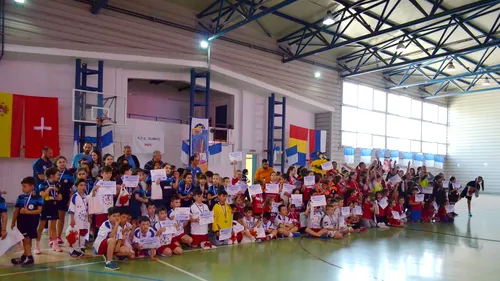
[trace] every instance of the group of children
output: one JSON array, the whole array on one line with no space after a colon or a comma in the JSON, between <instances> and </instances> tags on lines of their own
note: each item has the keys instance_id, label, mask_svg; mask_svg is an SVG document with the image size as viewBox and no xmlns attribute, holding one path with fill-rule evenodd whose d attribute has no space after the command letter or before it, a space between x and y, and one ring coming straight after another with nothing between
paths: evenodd
<instances>
[{"instance_id":1,"label":"group of children","mask_svg":"<svg viewBox=\"0 0 500 281\"><path fill-rule=\"evenodd\" d=\"M443 175L433 176L422 167L418 169L418 174L408 166L407 171L400 170L397 165L386 167L376 160L368 167L362 162L354 169L345 164L341 171L333 161L334 169L322 174L316 174L303 167L289 167L286 174L270 171L270 178L265 181L256 178L252 186L245 174L234 166L233 179L208 171L202 174L195 169L176 169L170 164L154 163L154 170L164 169L166 176L152 180L151 172L133 168L125 162L114 164L112 155L103 156L103 165L94 178L84 158L80 161L78 170L66 169L66 160L63 156L55 159L55 167L45 170L45 181L36 187L34 177L26 177L21 181L22 191L16 202L11 228L16 226L25 237L23 241L24 253L20 258L12 259L14 265L28 266L34 263L31 240L36 239L34 254L40 254L40 238L45 225L49 222L49 243L53 251L62 251L59 245L64 243L61 237L65 223L65 214L69 212L69 228L66 234L71 257L79 257L85 255L86 243L93 240L93 252L105 257L106 269L117 270L118 266L112 259L131 259L148 256L153 260L158 256L182 255L185 247L211 249L221 245L269 241L278 238L296 237L304 233L307 237L330 238L338 239L355 232L360 232L373 227L403 226L407 221L442 222L452 222L455 214L448 206L455 203L448 200L448 189L443 187ZM161 189L161 199L151 200L151 193L154 188ZM3 236L7 219L0 203ZM128 176L137 176L139 182L131 187ZM433 186L432 192L420 195L428 186ZM278 190L271 190L271 185L278 186ZM252 188L258 185L260 190Z\"/></svg>"}]
</instances>

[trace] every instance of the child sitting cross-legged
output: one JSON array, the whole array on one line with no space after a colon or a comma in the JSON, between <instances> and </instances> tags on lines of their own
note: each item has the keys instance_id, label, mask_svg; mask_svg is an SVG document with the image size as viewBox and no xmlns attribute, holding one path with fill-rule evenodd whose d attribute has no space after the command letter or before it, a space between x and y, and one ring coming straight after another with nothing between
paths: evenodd
<instances>
[{"instance_id":1,"label":"child sitting cross-legged","mask_svg":"<svg viewBox=\"0 0 500 281\"><path fill-rule=\"evenodd\" d=\"M321 224L321 220L324 216L324 212L322 211L322 207L313 207L310 201L304 214L307 218L307 227L305 231L308 238L315 237L320 237L325 239L328 238L328 230L322 228ZM315 190L310 191L310 196L315 196Z\"/></svg>"},{"instance_id":2,"label":"child sitting cross-legged","mask_svg":"<svg viewBox=\"0 0 500 281\"><path fill-rule=\"evenodd\" d=\"M293 222L288 215L288 211L287 206L283 204L278 207L279 214L276 217L274 223L277 228L277 231L280 236L285 237L296 237L300 236L300 233L298 232L298 228Z\"/></svg>"},{"instance_id":3,"label":"child sitting cross-legged","mask_svg":"<svg viewBox=\"0 0 500 281\"><path fill-rule=\"evenodd\" d=\"M264 229L266 236L266 241L276 238L276 236L278 232L275 225L274 224L271 220L271 214L268 212L267 212L263 214L262 221L262 226Z\"/></svg>"},{"instance_id":4,"label":"child sitting cross-legged","mask_svg":"<svg viewBox=\"0 0 500 281\"><path fill-rule=\"evenodd\" d=\"M253 212L251 207L245 207L244 209L243 226L246 228L243 232L243 239L241 243L245 243L254 242L257 240L256 237L257 234L255 230L256 228L260 227L261 223L260 221L256 219L253 215Z\"/></svg>"},{"instance_id":5,"label":"child sitting cross-legged","mask_svg":"<svg viewBox=\"0 0 500 281\"><path fill-rule=\"evenodd\" d=\"M343 235L340 229L339 230L339 225L338 216L335 216L335 206L331 205L327 205L325 209L326 209L326 212L324 216L321 220L321 225L323 229L327 231L327 235L332 238L339 239L343 237Z\"/></svg>"}]
</instances>

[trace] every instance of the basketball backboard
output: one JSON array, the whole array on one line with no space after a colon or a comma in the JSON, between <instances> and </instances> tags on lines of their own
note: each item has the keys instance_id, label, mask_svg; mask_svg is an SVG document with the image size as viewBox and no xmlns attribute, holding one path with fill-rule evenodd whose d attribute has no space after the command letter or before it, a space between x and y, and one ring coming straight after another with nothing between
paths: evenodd
<instances>
[{"instance_id":1,"label":"basketball backboard","mask_svg":"<svg viewBox=\"0 0 500 281\"><path fill-rule=\"evenodd\" d=\"M127 103L126 97L96 92L74 89L72 95L72 110L73 122L96 124L98 119L109 119L109 123L113 125L125 125L126 121Z\"/></svg>"}]
</instances>

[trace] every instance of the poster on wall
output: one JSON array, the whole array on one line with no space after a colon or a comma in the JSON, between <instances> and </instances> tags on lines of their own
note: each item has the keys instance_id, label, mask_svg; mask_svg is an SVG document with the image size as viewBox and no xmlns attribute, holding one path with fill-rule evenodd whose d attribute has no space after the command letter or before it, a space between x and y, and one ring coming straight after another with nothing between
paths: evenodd
<instances>
[{"instance_id":1,"label":"poster on wall","mask_svg":"<svg viewBox=\"0 0 500 281\"><path fill-rule=\"evenodd\" d=\"M154 132L150 133L137 133L133 135L133 146L132 148L134 153L139 154L147 154L151 155L155 151L159 151L163 153L165 149L164 139L163 134L159 134Z\"/></svg>"},{"instance_id":2,"label":"poster on wall","mask_svg":"<svg viewBox=\"0 0 500 281\"><path fill-rule=\"evenodd\" d=\"M199 162L198 167L205 173L208 169L208 154L209 134L208 119L192 118L191 121L191 155L199 155Z\"/></svg>"}]
</instances>

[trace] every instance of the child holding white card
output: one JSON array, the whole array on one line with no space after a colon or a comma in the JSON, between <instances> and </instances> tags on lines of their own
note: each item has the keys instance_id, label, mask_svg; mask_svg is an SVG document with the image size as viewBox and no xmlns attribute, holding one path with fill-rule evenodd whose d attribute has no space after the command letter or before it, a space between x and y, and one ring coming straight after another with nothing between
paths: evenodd
<instances>
[{"instance_id":1,"label":"child holding white card","mask_svg":"<svg viewBox=\"0 0 500 281\"><path fill-rule=\"evenodd\" d=\"M376 202L372 202L373 198L373 194L370 193L365 196L365 198L362 209L363 212L361 220L361 225L366 228L373 228L377 226L374 220L374 214L378 213L378 205Z\"/></svg>"},{"instance_id":2,"label":"child holding white card","mask_svg":"<svg viewBox=\"0 0 500 281\"><path fill-rule=\"evenodd\" d=\"M264 229L266 236L266 241L268 241L272 239L275 239L278 233L278 231L276 228L276 227L271 219L271 214L266 212L266 213L263 214L262 221L262 226Z\"/></svg>"},{"instance_id":3,"label":"child holding white card","mask_svg":"<svg viewBox=\"0 0 500 281\"><path fill-rule=\"evenodd\" d=\"M140 225L134 232L133 243L132 245L137 251L142 252L149 251L151 261L155 261L159 260L155 257L156 255L156 248L149 249L145 249L143 248L144 246L141 239L148 238L155 238L156 234L154 230L150 226L150 222L148 218L146 217L141 217L139 221ZM139 256L143 256L143 254L139 253Z\"/></svg>"},{"instance_id":4,"label":"child holding white card","mask_svg":"<svg viewBox=\"0 0 500 281\"><path fill-rule=\"evenodd\" d=\"M275 227L276 225L278 234L284 237L296 237L300 236L300 233L298 232L298 228L293 222L288 215L288 211L287 206L283 204L278 207L279 214L276 217L274 221Z\"/></svg>"},{"instance_id":5,"label":"child holding white card","mask_svg":"<svg viewBox=\"0 0 500 281\"><path fill-rule=\"evenodd\" d=\"M422 211L424 202L423 201L419 202L416 201L416 197L419 191L417 187L412 190L412 195L409 200L410 210L411 208L410 216L410 220L413 222L417 222L421 220Z\"/></svg>"},{"instance_id":6,"label":"child holding white card","mask_svg":"<svg viewBox=\"0 0 500 281\"><path fill-rule=\"evenodd\" d=\"M323 218L324 214L321 207L312 207L310 201L305 212L305 216L307 217L307 227L305 231L308 238L315 237L328 238L328 230L322 228L321 223L321 219ZM310 195L311 197L316 195L314 190L311 190Z\"/></svg>"},{"instance_id":7,"label":"child holding white card","mask_svg":"<svg viewBox=\"0 0 500 281\"><path fill-rule=\"evenodd\" d=\"M278 193L272 192L268 192L266 191L264 196L264 200L268 198L268 197L272 197L274 201L274 202L278 203L279 201L280 194L281 190L281 186L278 179L277 174L276 172L272 171L270 174L270 180L269 184L278 184L279 186Z\"/></svg>"},{"instance_id":8,"label":"child holding white card","mask_svg":"<svg viewBox=\"0 0 500 281\"><path fill-rule=\"evenodd\" d=\"M184 207L190 207L192 203L192 199L195 188L193 182L193 177L190 171L186 170L183 175L183 180L179 182L178 193L179 197L181 201L181 206Z\"/></svg>"},{"instance_id":9,"label":"child holding white card","mask_svg":"<svg viewBox=\"0 0 500 281\"><path fill-rule=\"evenodd\" d=\"M215 234L214 240L212 244L219 245L234 243L234 240L229 239L225 239L221 240L220 237L220 231L223 229L227 229L232 228L233 224L233 219L232 211L230 207L226 202L227 198L227 192L223 190L219 192L218 200L219 198L219 203L216 204L213 209L214 215L214 222L212 225L212 229Z\"/></svg>"},{"instance_id":10,"label":"child holding white card","mask_svg":"<svg viewBox=\"0 0 500 281\"><path fill-rule=\"evenodd\" d=\"M200 216L204 213L209 213L210 211L207 205L203 203L203 194L201 190L196 190L194 193L194 197L195 203L191 207L191 232L192 242L191 246L194 248L200 247L205 250L215 248L208 240L208 224L200 224Z\"/></svg>"},{"instance_id":11,"label":"child holding white card","mask_svg":"<svg viewBox=\"0 0 500 281\"><path fill-rule=\"evenodd\" d=\"M393 226L402 226L404 225L400 219L400 214L397 208L397 204L395 200L391 200L389 201L389 205L387 208L387 219L388 225ZM394 215L396 214L397 216Z\"/></svg>"},{"instance_id":12,"label":"child holding white card","mask_svg":"<svg viewBox=\"0 0 500 281\"><path fill-rule=\"evenodd\" d=\"M97 181L99 182L96 182L94 187L91 193L94 201L96 196L100 199L102 199L101 202L105 202L107 203L107 207L113 207L113 194L97 195L97 193L100 187L100 183L101 181ZM101 173L102 181L106 181L110 181L112 176L112 168L109 166L105 166L101 168ZM102 213L104 214L96 214L94 217L96 229L100 227L102 223L108 219L108 214L106 213Z\"/></svg>"},{"instance_id":13,"label":"child holding white card","mask_svg":"<svg viewBox=\"0 0 500 281\"><path fill-rule=\"evenodd\" d=\"M321 220L321 227L327 231L328 238L329 237L336 239L341 239L343 236L341 228L340 230L339 221L339 217L338 217L334 215L335 211L335 206L331 205L327 205L325 214Z\"/></svg>"},{"instance_id":14,"label":"child holding white card","mask_svg":"<svg viewBox=\"0 0 500 281\"><path fill-rule=\"evenodd\" d=\"M158 214L159 219L157 223L153 227L154 230L158 232L156 234L160 239L160 246L156 251L160 256L165 257L169 257L173 255L171 254L181 255L184 253L179 242L175 241L172 241L173 233L167 233L167 229L166 224L170 222L170 219L168 219L168 213L167 208L163 207L159 209Z\"/></svg>"},{"instance_id":15,"label":"child holding white card","mask_svg":"<svg viewBox=\"0 0 500 281\"><path fill-rule=\"evenodd\" d=\"M446 206L450 205L450 201L446 201L444 205L440 206L438 212L437 216L439 217L439 221L443 223L453 223L454 221L454 215L453 217L454 212L447 213L449 212L446 210Z\"/></svg>"},{"instance_id":16,"label":"child holding white card","mask_svg":"<svg viewBox=\"0 0 500 281\"><path fill-rule=\"evenodd\" d=\"M190 220L179 220L175 218L176 214L176 209L181 207L181 201L179 197L175 196L171 198L171 210L169 210L168 215L169 219L174 221L176 222L176 226L177 232L173 235L172 239L172 243L178 242L178 243L182 244L191 245L193 241L193 240L189 235L185 234L185 228Z\"/></svg>"},{"instance_id":17,"label":"child holding white card","mask_svg":"<svg viewBox=\"0 0 500 281\"><path fill-rule=\"evenodd\" d=\"M388 201L387 197L384 197L382 191L378 191L377 193L376 191L376 202L378 205L378 214L376 214L376 218L377 226L380 228L387 228L386 223L385 225L387 213L386 209L388 206Z\"/></svg>"}]
</instances>

